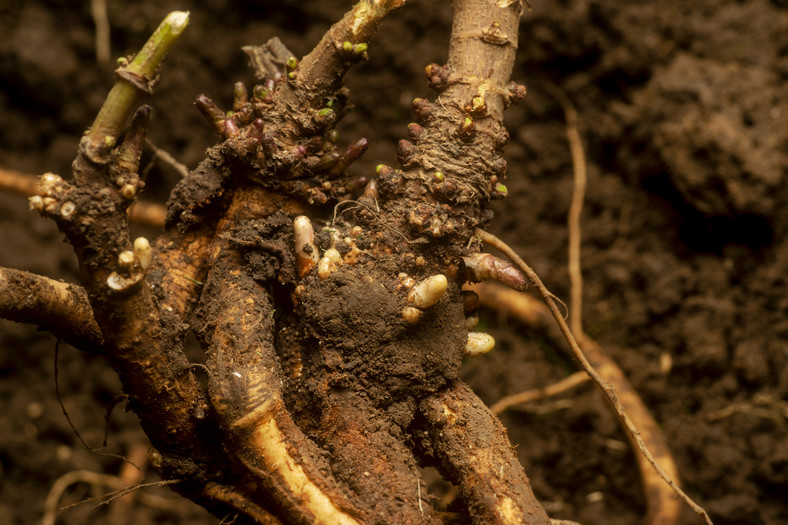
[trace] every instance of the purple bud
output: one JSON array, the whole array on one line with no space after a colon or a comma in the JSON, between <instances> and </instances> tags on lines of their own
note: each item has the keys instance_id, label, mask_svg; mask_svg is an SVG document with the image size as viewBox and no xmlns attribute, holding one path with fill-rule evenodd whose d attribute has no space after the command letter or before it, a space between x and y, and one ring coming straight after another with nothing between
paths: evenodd
<instances>
[{"instance_id":1,"label":"purple bud","mask_svg":"<svg viewBox=\"0 0 788 525\"><path fill-rule=\"evenodd\" d=\"M416 146L412 143L405 139L403 139L398 142L397 151L397 158L400 163L404 165L408 163L412 159L416 152Z\"/></svg>"},{"instance_id":2,"label":"purple bud","mask_svg":"<svg viewBox=\"0 0 788 525\"><path fill-rule=\"evenodd\" d=\"M195 99L195 104L204 117L209 121L220 134L224 134L224 122L227 118L224 112L208 97L202 94Z\"/></svg>"},{"instance_id":3,"label":"purple bud","mask_svg":"<svg viewBox=\"0 0 788 525\"><path fill-rule=\"evenodd\" d=\"M429 118L433 112L435 108L435 106L427 100L422 98L417 98L413 100L412 106L415 114L420 123L425 123Z\"/></svg>"},{"instance_id":4,"label":"purple bud","mask_svg":"<svg viewBox=\"0 0 788 525\"><path fill-rule=\"evenodd\" d=\"M408 126L408 135L412 140L417 141L421 135L423 131L423 127L416 123L409 123Z\"/></svg>"}]
</instances>

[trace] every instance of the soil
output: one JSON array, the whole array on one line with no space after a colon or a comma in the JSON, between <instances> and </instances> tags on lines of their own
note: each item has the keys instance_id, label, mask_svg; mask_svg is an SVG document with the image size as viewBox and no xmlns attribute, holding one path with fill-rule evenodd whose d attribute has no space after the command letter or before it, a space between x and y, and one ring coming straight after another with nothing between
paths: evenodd
<instances>
[{"instance_id":1,"label":"soil","mask_svg":"<svg viewBox=\"0 0 788 525\"><path fill-rule=\"evenodd\" d=\"M780 524L788 521L788 217L783 211L788 203L788 4L784 0L617 2L610 0L533 1L522 23L515 78L529 87L525 102L508 110L508 197L496 203L493 230L525 257L557 296L568 298L566 218L572 189L572 169L562 108L549 91L556 85L575 103L588 159L589 180L583 222L584 327L619 363L659 422L676 459L684 488L721 524ZM1 321L0 332L0 522L26 524L40 521L47 495L61 475L81 470L119 476L126 456L148 444L134 415L118 407L105 417L121 394L118 379L101 357L81 353L32 327ZM191 26L171 54L155 96L150 140L192 168L216 138L191 103L202 92L224 107L231 105L233 81L255 81L240 47L277 36L301 56L353 2L223 0L199 7L197 2L162 0L158 2L108 2L113 57L138 47L170 9L191 9ZM30 173L68 173L81 132L88 127L112 81L111 68L97 64L89 3L8 1L0 7L0 166ZM588 385L501 416L538 496L551 516L592 524L639 524L645 507L631 450L601 395ZM387 22L369 49L370 60L352 72L347 81L355 107L338 128L345 144L367 136L371 148L351 169L362 176L382 161L393 162L397 140L405 136L413 97L430 95L423 72L425 64L445 61L451 15L450 3L413 0ZM496 351L464 364L462 375L484 401L491 404L504 395L553 383L574 371L576 365L551 340L495 312L485 312L480 327L496 337ZM74 282L77 262L52 223L28 212L24 197L2 193L0 203L0 264ZM101 507L89 502L62 512L57 523L216 523L220 520L162 487L150 487ZM144 198L162 203L180 176L160 160L149 169ZM114 489L78 484L67 489L59 504L69 505ZM56 388L78 434L101 455L87 451L60 409ZM690 525L701 521L687 509L678 523ZM193 361L203 360L194 344Z\"/></svg>"}]
</instances>

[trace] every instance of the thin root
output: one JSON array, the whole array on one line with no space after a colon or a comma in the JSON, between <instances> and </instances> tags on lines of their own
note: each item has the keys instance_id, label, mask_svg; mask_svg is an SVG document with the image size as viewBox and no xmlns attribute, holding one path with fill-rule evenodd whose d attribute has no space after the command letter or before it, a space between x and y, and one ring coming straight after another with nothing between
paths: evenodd
<instances>
[{"instance_id":1,"label":"thin root","mask_svg":"<svg viewBox=\"0 0 788 525\"><path fill-rule=\"evenodd\" d=\"M554 301L554 295L547 289L533 269L524 262L514 251L511 247L495 236L481 229L477 229L476 234L484 243L499 250L507 257L533 282L549 309L571 349L573 354L580 363L584 371L589 374L594 382L602 391L615 410L630 436L637 444L638 448L658 474L673 490L685 502L710 525L714 525L705 510L696 503L681 489L656 461L640 436L640 432L626 413L612 386L601 377L590 363L581 349Z\"/></svg>"},{"instance_id":2,"label":"thin root","mask_svg":"<svg viewBox=\"0 0 788 525\"><path fill-rule=\"evenodd\" d=\"M522 404L558 395L586 382L590 379L587 373L581 371L573 374L551 385L541 388L534 389L503 397L489 408L494 414L499 414L512 407Z\"/></svg>"},{"instance_id":3,"label":"thin root","mask_svg":"<svg viewBox=\"0 0 788 525\"><path fill-rule=\"evenodd\" d=\"M55 481L45 501L44 507L45 511L41 521L42 525L55 525L58 511L68 509L78 505L96 500L96 498L85 499L75 504L59 508L58 504L63 494L67 488L75 483L82 482L97 486L103 486L117 489L100 497L98 505L106 504L118 498L145 487L169 485L180 482L180 480L159 481L150 483L138 484L127 488L120 477L84 470L78 470L66 473Z\"/></svg>"}]
</instances>

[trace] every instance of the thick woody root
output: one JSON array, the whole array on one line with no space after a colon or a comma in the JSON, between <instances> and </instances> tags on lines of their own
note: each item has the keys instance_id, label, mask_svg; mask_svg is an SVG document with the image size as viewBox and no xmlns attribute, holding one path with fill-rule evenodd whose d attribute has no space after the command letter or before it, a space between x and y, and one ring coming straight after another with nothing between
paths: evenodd
<instances>
[{"instance_id":1,"label":"thick woody root","mask_svg":"<svg viewBox=\"0 0 788 525\"><path fill-rule=\"evenodd\" d=\"M270 214L275 208L263 189L238 190L224 220L220 221L216 245L212 249L211 270L203 292L203 303L196 313L202 326L199 335L209 355L211 401L239 451L237 458L247 472L248 481L261 479L266 491L256 493L258 501L273 499L280 502L274 513L287 521L317 523L429 523L435 517L432 508L417 499L420 480L416 460L405 444L406 438L393 427L381 426L381 416L365 398L339 389L326 388L322 398L325 404L315 420L302 421L312 438L307 439L284 405L281 387L301 377L303 364L281 370L282 355L276 356L273 334L284 331L275 325L273 301L266 289L248 276L238 250L249 250L254 242L281 254L281 236L255 240L242 233L248 226L269 221L254 218ZM321 257L310 220L302 216L294 220L295 259L292 263L296 273L322 283L344 265L352 263L359 251L350 238L342 257L336 248L326 248ZM319 371L302 371L316 383L328 387L329 383ZM283 350L287 364L301 349ZM304 348L311 361L318 349ZM329 461L318 446L332 454ZM288 305L278 305L277 309L287 311ZM401 497L410 491L413 497Z\"/></svg>"},{"instance_id":2,"label":"thick woody root","mask_svg":"<svg viewBox=\"0 0 788 525\"><path fill-rule=\"evenodd\" d=\"M411 239L421 241L432 238L439 241L434 254L424 247L415 250L434 260L438 267L456 264L457 258L468 255L467 247L474 228L489 219L487 211L490 200L504 197L507 191L502 182L506 172L506 163L500 154L508 136L502 124L503 107L520 99L521 86L508 85L516 48L520 6L518 2L474 1L454 1L455 13L448 63L444 66L430 64L426 69L427 77L438 93L434 103L419 97L412 103L416 121L408 125L408 139L399 140L397 151L398 169L382 165L377 168L376 199L358 199L366 206L356 212L357 219L376 227L378 223L384 223L410 237L402 236L407 244L395 238L381 240L403 252L414 250ZM383 212L380 216L371 212L379 205Z\"/></svg>"},{"instance_id":3,"label":"thick woody root","mask_svg":"<svg viewBox=\"0 0 788 525\"><path fill-rule=\"evenodd\" d=\"M289 522L339 524L366 523L429 523L434 521L434 513L427 503L419 501L419 483L423 485L413 453L404 446L405 436L381 426L380 415L363 397L340 391L328 393L328 405L312 434L331 455L330 465L322 459L323 455L294 423L283 402L279 391L280 379L268 324L272 304L263 301L259 292L251 294L253 283L247 288L241 276L223 281L224 299L234 306L225 308L218 316L212 338L208 366L211 371L211 381L216 381L211 398L237 446L237 458L265 487L278 503L277 514ZM207 287L211 290L218 275L215 266ZM334 480L329 472L335 472L344 479L340 482Z\"/></svg>"},{"instance_id":4,"label":"thick woody root","mask_svg":"<svg viewBox=\"0 0 788 525\"><path fill-rule=\"evenodd\" d=\"M550 520L532 492L529 481L506 436L506 432L498 420L466 385L458 382L421 401L419 409L425 423L416 432L416 436L425 448L432 450L439 462L439 466L449 479L458 484L475 524L511 524L550 525Z\"/></svg>"},{"instance_id":5,"label":"thick woody root","mask_svg":"<svg viewBox=\"0 0 788 525\"><path fill-rule=\"evenodd\" d=\"M82 287L58 281L19 270L0 268L0 316L9 320L34 324L53 333L57 337L82 350L101 351L103 340L100 330L93 317L93 312L88 301L87 295Z\"/></svg>"},{"instance_id":6,"label":"thick woody root","mask_svg":"<svg viewBox=\"0 0 788 525\"><path fill-rule=\"evenodd\" d=\"M608 357L597 343L588 337L584 337L583 346L586 356L602 378L613 386L624 408L641 433L641 437L663 469L673 480L678 479L678 472L664 436L658 425L638 394L616 363ZM525 324L548 334L558 344L563 344L563 339L556 329L551 316L544 304L531 297L492 283L481 283L473 286L473 290L478 294L481 305L498 311L507 313ZM655 525L665 525L677 522L679 511L679 503L670 487L658 476L645 458L640 454L636 443L631 443L637 460L647 506L647 523Z\"/></svg>"},{"instance_id":7,"label":"thick woody root","mask_svg":"<svg viewBox=\"0 0 788 525\"><path fill-rule=\"evenodd\" d=\"M268 494L261 499L252 497L256 501L275 501L274 513L293 523L352 524L359 523L352 515L352 508L339 491L336 483L322 475L325 466L315 446L309 442L292 421L281 398L281 384L273 341L272 303L266 291L239 270L242 264L233 257L221 257L211 269L203 296L206 301L198 312L204 323L200 337L207 347L210 399L224 427L230 434L236 450L236 457L247 470L247 479L234 481L239 485L254 485L255 479L265 487L259 495Z\"/></svg>"},{"instance_id":8,"label":"thick woody root","mask_svg":"<svg viewBox=\"0 0 788 525\"><path fill-rule=\"evenodd\" d=\"M310 435L314 435L323 449L330 451L332 471L343 477L346 490L353 495L354 501L364 501L369 509L365 523L380 525L395 523L427 524L440 522L431 504L413 451L406 445L408 438L404 431L394 424L386 423L389 417L375 406L361 393L339 389L331 389L326 395L320 421Z\"/></svg>"},{"instance_id":9,"label":"thick woody root","mask_svg":"<svg viewBox=\"0 0 788 525\"><path fill-rule=\"evenodd\" d=\"M55 174L44 174L39 181L38 194L30 198L31 208L55 220L74 247L79 259L83 284L90 299L93 315L102 332L106 353L130 397L131 407L151 417L142 418L143 426L154 444L165 453L174 450L187 454L197 446L196 441L185 436L198 433L204 419L202 395L185 357L180 351L183 331L159 315L152 288L144 279L152 263L153 253L148 239L140 238L131 243L128 234L125 211L143 185L136 172L150 109L143 108L137 113L122 144L108 152L107 163L92 163L81 153L74 164L74 181L68 182Z\"/></svg>"}]
</instances>

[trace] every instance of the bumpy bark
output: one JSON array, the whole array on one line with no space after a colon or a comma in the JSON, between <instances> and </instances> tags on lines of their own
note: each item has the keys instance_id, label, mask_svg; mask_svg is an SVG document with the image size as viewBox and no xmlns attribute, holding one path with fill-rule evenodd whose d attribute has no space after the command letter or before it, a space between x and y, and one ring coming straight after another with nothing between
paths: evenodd
<instances>
[{"instance_id":1,"label":"bumpy bark","mask_svg":"<svg viewBox=\"0 0 788 525\"><path fill-rule=\"evenodd\" d=\"M265 80L250 91L236 83L232 112L224 112L202 94L196 104L223 139L171 194L165 232L155 243L129 239L125 212L143 185L136 171L149 110L139 110L121 146L114 147L120 133L102 114L82 143L71 183L51 174L44 177L34 207L54 218L75 248L101 342L156 450L154 460L165 478L182 480L176 489L221 515L232 513L258 523L441 523L446 516L435 508L419 469L432 464L460 488L462 499L457 508L477 523L549 523L498 421L457 377L463 356L490 345L483 334L469 334L474 302L460 292L465 274L462 261L479 250L473 231L490 220L489 200L505 196L503 148L507 137L501 118L506 105L524 96L524 87L509 84L522 5L517 1L457 0L448 64L427 66L427 78L438 93L434 101L413 100L418 123L409 125L409 140L399 141L397 168L382 166L361 195L355 195L344 170L367 149L363 138L340 151L331 132L347 98L340 79L354 63L367 58L369 40L385 16L404 1L362 0L300 61L277 42L251 52ZM181 348L186 330L195 332L208 357L205 366L187 362ZM123 66L119 74L122 91L146 88L152 75L130 76ZM130 112L124 105L111 123L125 122ZM472 272L497 272L480 264Z\"/></svg>"}]
</instances>

